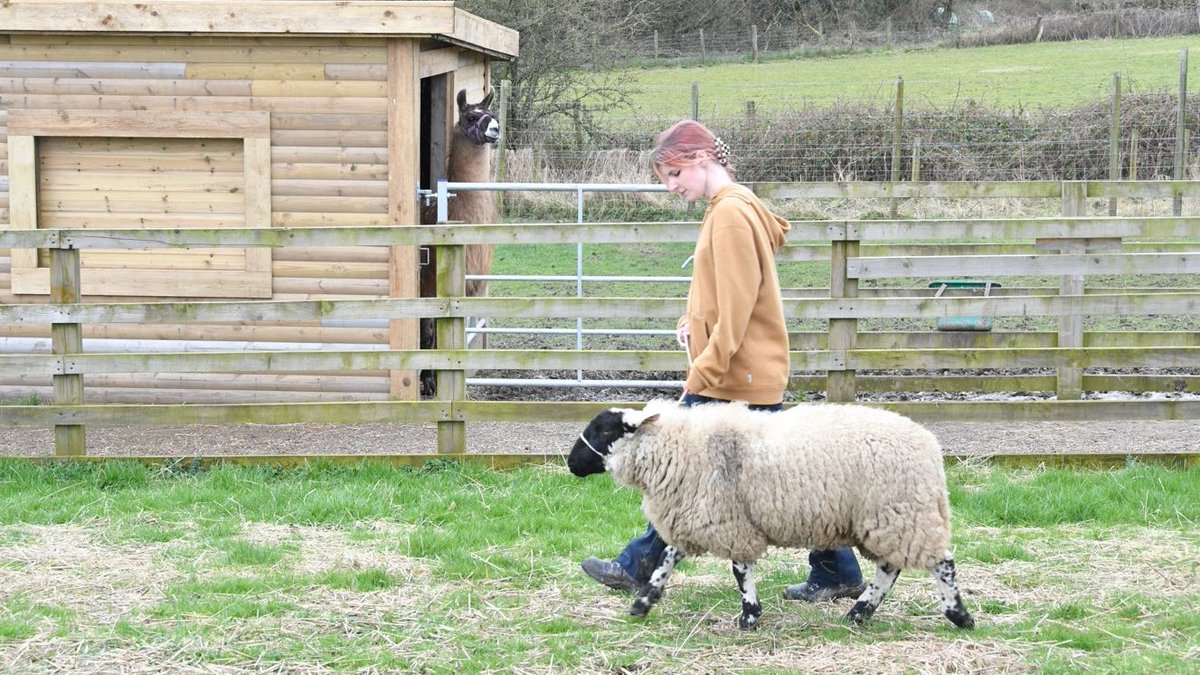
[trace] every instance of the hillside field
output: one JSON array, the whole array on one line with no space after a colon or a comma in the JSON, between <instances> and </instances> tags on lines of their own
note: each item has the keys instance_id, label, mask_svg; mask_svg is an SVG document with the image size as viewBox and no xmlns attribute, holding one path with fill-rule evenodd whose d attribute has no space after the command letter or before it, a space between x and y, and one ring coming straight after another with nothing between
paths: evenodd
<instances>
[{"instance_id":1,"label":"hillside field","mask_svg":"<svg viewBox=\"0 0 1200 675\"><path fill-rule=\"evenodd\" d=\"M756 63L723 63L699 67L665 67L628 70L636 112L640 115L673 117L690 114L692 81L699 84L701 118L743 113L747 100L753 100L759 112L826 104L845 99L880 101L891 100L897 75L905 81L905 106L931 105L945 107L969 103L1000 108L1041 106L1063 108L1110 97L1113 71L1121 73L1123 91L1178 90L1180 49L1189 48L1189 87L1196 91L1200 62L1200 38L1193 36L1164 38L1097 40L994 46L977 48L874 52L828 57L805 57Z\"/></svg>"}]
</instances>

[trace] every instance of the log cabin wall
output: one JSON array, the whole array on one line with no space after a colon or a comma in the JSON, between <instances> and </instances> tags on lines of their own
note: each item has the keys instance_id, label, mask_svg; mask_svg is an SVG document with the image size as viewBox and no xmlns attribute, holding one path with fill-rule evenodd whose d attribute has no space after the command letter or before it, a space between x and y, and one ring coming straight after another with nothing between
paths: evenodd
<instances>
[{"instance_id":1,"label":"log cabin wall","mask_svg":"<svg viewBox=\"0 0 1200 675\"><path fill-rule=\"evenodd\" d=\"M395 207L389 215L389 47L409 40L351 36L123 35L0 33L0 227L12 227L20 181L10 171L28 152L15 143L49 114L50 131L37 131L35 209L39 227L243 227L253 220L250 191L268 189L263 220L275 227L397 225ZM260 251L98 252L84 258L84 302L214 298L317 299L386 297L395 292L393 251L384 246L264 249ZM396 395L387 371L348 373L88 376L86 402L385 400ZM387 324L239 323L196 325L85 325L83 333L86 351L170 351L260 348L387 348L394 335ZM265 184L255 188L251 132L232 131L228 137L159 137L154 129L130 132L118 121L111 135L56 135L65 110L75 117L112 115L137 125L162 119L214 126L247 113L260 114L266 127ZM427 38L412 38L420 77L443 77L444 90L464 88L477 100L487 88L489 54ZM45 267L45 253L0 250L0 304L49 302L24 266ZM50 326L0 325L0 351L16 353L49 352ZM0 398L49 395L50 379L0 375Z\"/></svg>"}]
</instances>

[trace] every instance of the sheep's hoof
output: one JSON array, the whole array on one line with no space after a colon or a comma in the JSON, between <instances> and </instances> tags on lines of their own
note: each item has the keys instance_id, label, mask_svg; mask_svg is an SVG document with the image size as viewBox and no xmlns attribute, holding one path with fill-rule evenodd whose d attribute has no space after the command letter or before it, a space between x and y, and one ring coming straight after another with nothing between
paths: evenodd
<instances>
[{"instance_id":1,"label":"sheep's hoof","mask_svg":"<svg viewBox=\"0 0 1200 675\"><path fill-rule=\"evenodd\" d=\"M637 617L643 617L648 614L652 606L649 602L642 598L638 598L634 602L629 611L629 615Z\"/></svg>"},{"instance_id":2,"label":"sheep's hoof","mask_svg":"<svg viewBox=\"0 0 1200 675\"><path fill-rule=\"evenodd\" d=\"M966 611L952 610L945 613L946 617L959 628L966 629L974 629L975 625L973 617Z\"/></svg>"},{"instance_id":3,"label":"sheep's hoof","mask_svg":"<svg viewBox=\"0 0 1200 675\"><path fill-rule=\"evenodd\" d=\"M759 616L757 615L742 615L739 617L738 624L739 628L745 630L753 630L757 628Z\"/></svg>"},{"instance_id":4,"label":"sheep's hoof","mask_svg":"<svg viewBox=\"0 0 1200 675\"><path fill-rule=\"evenodd\" d=\"M869 607L866 603L859 602L854 605L844 618L849 622L856 625L860 625L870 618L873 613L873 609Z\"/></svg>"}]
</instances>

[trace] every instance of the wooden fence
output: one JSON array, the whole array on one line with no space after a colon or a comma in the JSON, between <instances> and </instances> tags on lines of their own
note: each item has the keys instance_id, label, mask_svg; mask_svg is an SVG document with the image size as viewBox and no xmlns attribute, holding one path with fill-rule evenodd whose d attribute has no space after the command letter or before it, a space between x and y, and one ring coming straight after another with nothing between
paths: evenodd
<instances>
[{"instance_id":1,"label":"wooden fence","mask_svg":"<svg viewBox=\"0 0 1200 675\"><path fill-rule=\"evenodd\" d=\"M476 401L466 398L466 372L479 369L550 370L684 371L682 351L628 350L465 350L465 317L541 319L630 317L672 320L683 312L683 298L464 297L464 244L692 242L696 223L541 224L248 229L0 230L0 248L48 248L52 269L52 303L0 306L0 324L51 325L53 354L0 355L0 371L54 377L52 405L0 405L0 427L54 426L57 456L85 456L84 430L86 426L324 423L437 423L439 454L466 453L466 424L473 422L586 422L602 405L594 402ZM1200 420L1200 401L1186 394L1200 392L1200 331L1085 331L1085 317L1200 316L1200 285L1088 287L1084 279L1098 275L1187 278L1200 272L1200 217L1087 217L1088 199L1200 197L1200 181L1167 182L888 183L878 184L757 184L755 190L771 198L814 197L1025 197L1062 199L1060 217L944 220L793 220L792 242L779 253L780 264L829 261L829 289L788 289L784 304L789 320L822 322L826 330L794 332L791 359L800 387L823 388L831 401L851 401L870 391L1054 391L1046 400L877 402L923 421ZM79 303L80 250L157 248L430 245L438 248L438 298L372 300ZM334 372L363 370L437 370L437 400L234 404L89 405L84 402L85 376L120 373ZM81 326L91 323L190 323L397 319L419 317L437 319L438 350L162 353L82 353ZM1040 318L1054 323L1053 330L938 331L926 330L861 330L859 321L931 321L967 316ZM1024 287L1003 283L988 295L950 296L928 287L929 279L990 279L1053 277L1056 288ZM1082 400L1090 390L1185 393L1178 397ZM509 465L531 456L496 456L493 465ZM1162 367L1182 372L1155 375Z\"/></svg>"}]
</instances>

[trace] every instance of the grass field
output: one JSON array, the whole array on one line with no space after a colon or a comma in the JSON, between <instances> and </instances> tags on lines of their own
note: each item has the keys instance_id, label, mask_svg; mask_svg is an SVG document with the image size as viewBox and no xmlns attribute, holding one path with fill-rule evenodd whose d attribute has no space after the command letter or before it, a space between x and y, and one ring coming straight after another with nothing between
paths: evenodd
<instances>
[{"instance_id":1,"label":"grass field","mask_svg":"<svg viewBox=\"0 0 1200 675\"><path fill-rule=\"evenodd\" d=\"M1117 472L1015 471L979 465L951 467L949 475L960 581L979 626L974 632L960 632L938 615L928 575L907 573L868 625L853 628L840 621L850 601L811 607L781 600L782 589L807 572L802 552L774 551L757 568L765 613L758 631L737 630L738 597L725 564L707 557L685 561L650 618L627 617L628 598L591 584L578 569L579 558L612 553L643 524L634 493L616 487L607 476L576 480L559 465L498 472L438 463L416 471L369 464L287 470L225 466L193 473L122 463L40 466L0 461L0 672L607 672L1159 672L1188 673L1200 652L1200 493L1193 489L1200 473L1133 465Z\"/></svg>"},{"instance_id":2,"label":"grass field","mask_svg":"<svg viewBox=\"0 0 1200 675\"><path fill-rule=\"evenodd\" d=\"M1057 42L961 49L938 49L864 53L841 56L776 60L760 63L724 63L701 67L666 67L629 70L636 108L639 114L670 117L690 114L691 82L699 82L701 118L742 114L747 100L754 100L759 112L810 105L824 105L840 99L886 102L893 98L896 76L905 78L905 107L931 104L941 107L974 104L1000 108L1027 107L1067 107L1109 98L1113 72L1120 72L1125 91L1178 90L1180 48L1200 48L1200 37L1185 37ZM1200 67L1200 53L1188 60L1192 90Z\"/></svg>"}]
</instances>

